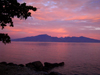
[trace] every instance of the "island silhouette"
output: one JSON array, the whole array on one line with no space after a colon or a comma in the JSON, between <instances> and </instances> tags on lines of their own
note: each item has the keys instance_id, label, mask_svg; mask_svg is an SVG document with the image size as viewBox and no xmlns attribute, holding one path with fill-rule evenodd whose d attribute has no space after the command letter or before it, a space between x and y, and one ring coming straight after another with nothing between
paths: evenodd
<instances>
[{"instance_id":1,"label":"island silhouette","mask_svg":"<svg viewBox=\"0 0 100 75\"><path fill-rule=\"evenodd\" d=\"M60 38L56 37L53 37L49 35L45 34L41 34L41 35L34 36L22 38L14 39L11 40L14 41L27 41L40 42L87 42L96 43L100 43L100 40L90 38L82 36L78 37L63 37L65 38L61 37Z\"/></svg>"}]
</instances>

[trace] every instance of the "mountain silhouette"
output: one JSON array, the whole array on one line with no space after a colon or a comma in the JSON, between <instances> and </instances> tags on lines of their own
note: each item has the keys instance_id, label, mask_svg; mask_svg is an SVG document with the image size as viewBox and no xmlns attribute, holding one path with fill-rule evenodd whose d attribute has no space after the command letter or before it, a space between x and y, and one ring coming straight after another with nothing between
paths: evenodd
<instances>
[{"instance_id":1,"label":"mountain silhouette","mask_svg":"<svg viewBox=\"0 0 100 75\"><path fill-rule=\"evenodd\" d=\"M100 43L100 40L93 39L81 36L79 37L66 37L62 38L62 37L60 38L56 37L52 37L46 34L41 34L43 35L40 35L28 37L15 39L12 39L12 41L27 41L40 42L93 42Z\"/></svg>"}]
</instances>

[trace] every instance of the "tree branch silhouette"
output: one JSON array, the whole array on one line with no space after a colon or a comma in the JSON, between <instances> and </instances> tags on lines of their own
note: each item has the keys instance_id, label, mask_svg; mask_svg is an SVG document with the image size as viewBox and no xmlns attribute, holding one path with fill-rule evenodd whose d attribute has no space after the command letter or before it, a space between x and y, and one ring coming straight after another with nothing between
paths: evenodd
<instances>
[{"instance_id":1,"label":"tree branch silhouette","mask_svg":"<svg viewBox=\"0 0 100 75\"><path fill-rule=\"evenodd\" d=\"M38 9L35 7L31 6L27 6L26 3L24 3L20 4L17 0L0 0L0 26L3 30L8 24L10 27L14 27L14 25L12 19L12 18L16 17L21 19L25 19L25 20L29 17L31 17L31 12L28 11L31 10L35 11ZM1 41L6 44L6 43L10 43L11 42L10 38L8 34L0 33L0 41Z\"/></svg>"}]
</instances>

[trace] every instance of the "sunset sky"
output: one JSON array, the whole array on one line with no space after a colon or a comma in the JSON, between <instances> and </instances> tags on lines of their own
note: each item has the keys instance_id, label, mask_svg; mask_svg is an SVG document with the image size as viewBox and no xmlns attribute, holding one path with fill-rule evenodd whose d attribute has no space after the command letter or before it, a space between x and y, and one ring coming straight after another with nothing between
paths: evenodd
<instances>
[{"instance_id":1,"label":"sunset sky","mask_svg":"<svg viewBox=\"0 0 100 75\"><path fill-rule=\"evenodd\" d=\"M4 33L8 33L9 35L12 39L17 38L19 38L31 36L35 36L41 34L47 34L53 36L61 37L65 37L70 36L70 37L74 36L79 37L79 36L83 36L91 38L98 39L100 40L100 0L18 0L18 2L22 3L24 2L28 4L26 5L30 5L38 8L39 9L35 12L31 11L32 15L32 17L30 17L26 20L21 20L17 18L15 18L13 19L14 23L14 27L10 27L8 26L4 28L6 29L1 29L0 32Z\"/></svg>"}]
</instances>

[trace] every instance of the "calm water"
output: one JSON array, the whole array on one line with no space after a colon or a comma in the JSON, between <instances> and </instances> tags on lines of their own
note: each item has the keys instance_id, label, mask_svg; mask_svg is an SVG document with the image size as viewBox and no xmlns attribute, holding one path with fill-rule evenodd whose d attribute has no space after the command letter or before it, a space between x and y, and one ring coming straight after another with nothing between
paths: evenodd
<instances>
[{"instance_id":1,"label":"calm water","mask_svg":"<svg viewBox=\"0 0 100 75\"><path fill-rule=\"evenodd\" d=\"M9 62L13 62L19 64L21 63L24 64L35 61L39 61L38 60L42 62L42 63L47 62L56 63L54 62L58 63L61 62L65 62L65 66L63 67L61 67L53 69L53 71L56 71L64 74L71 75L77 74L82 75L100 75L100 43L71 43L55 42L57 43L53 42L54 43L50 42L45 42L47 43L41 42L13 42L10 44L5 45L1 43L0 44L0 62L3 61Z\"/></svg>"}]
</instances>

